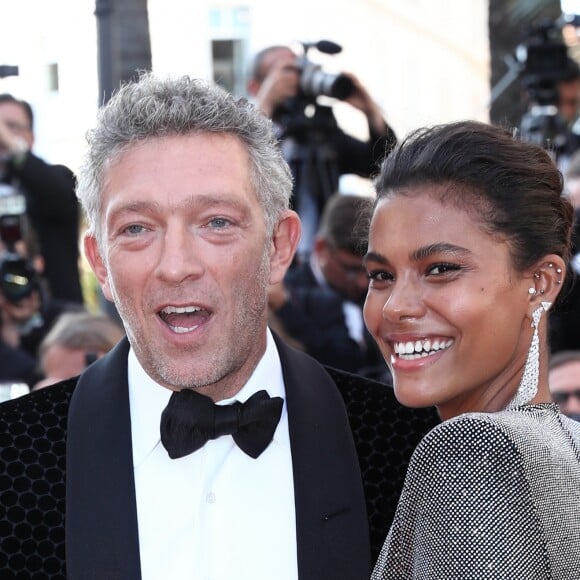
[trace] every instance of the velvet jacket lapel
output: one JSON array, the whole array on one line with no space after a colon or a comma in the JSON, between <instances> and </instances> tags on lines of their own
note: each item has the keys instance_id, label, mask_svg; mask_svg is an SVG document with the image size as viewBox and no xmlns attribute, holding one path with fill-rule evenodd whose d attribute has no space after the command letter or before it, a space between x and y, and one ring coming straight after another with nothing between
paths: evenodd
<instances>
[{"instance_id":1,"label":"velvet jacket lapel","mask_svg":"<svg viewBox=\"0 0 580 580\"><path fill-rule=\"evenodd\" d=\"M73 395L69 411L67 445L66 539L68 578L73 579L117 579L130 580L140 578L140 565L132 452L127 370L128 343L126 338L108 355L91 366L81 377ZM368 522L358 461L342 398L332 380L317 362L277 341L286 387L294 478L299 580L359 580L370 575L370 556Z\"/></svg>"},{"instance_id":2,"label":"velvet jacket lapel","mask_svg":"<svg viewBox=\"0 0 580 580\"><path fill-rule=\"evenodd\" d=\"M125 338L110 354L98 361L83 373L73 395L69 411L67 437L66 524L66 544L67 574L69 579L116 579L131 580L141 578L140 566L129 405L127 367L128 342Z\"/></svg>"},{"instance_id":3,"label":"velvet jacket lapel","mask_svg":"<svg viewBox=\"0 0 580 580\"><path fill-rule=\"evenodd\" d=\"M285 382L294 478L299 580L360 580L370 576L370 552L369 527L359 464L342 397L333 381L321 366L311 358L294 350L277 340Z\"/></svg>"}]
</instances>

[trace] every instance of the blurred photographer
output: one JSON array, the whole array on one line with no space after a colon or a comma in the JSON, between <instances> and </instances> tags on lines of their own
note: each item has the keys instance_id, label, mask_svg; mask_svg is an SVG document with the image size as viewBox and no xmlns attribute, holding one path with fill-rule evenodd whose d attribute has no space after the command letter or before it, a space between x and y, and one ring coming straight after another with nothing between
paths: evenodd
<instances>
[{"instance_id":1,"label":"blurred photographer","mask_svg":"<svg viewBox=\"0 0 580 580\"><path fill-rule=\"evenodd\" d=\"M38 236L45 264L44 272L51 294L56 298L83 303L78 264L79 208L75 192L75 179L73 173L64 166L48 164L31 152L34 143L33 122L33 113L29 104L8 94L0 94L0 183L15 190L24 196L27 215Z\"/></svg>"},{"instance_id":2,"label":"blurred photographer","mask_svg":"<svg viewBox=\"0 0 580 580\"><path fill-rule=\"evenodd\" d=\"M255 98L257 104L275 123L285 157L291 168L295 181L293 206L301 217L303 229L298 252L303 261L311 252L321 213L328 198L338 190L339 176L352 173L367 178L376 170L378 161L396 144L396 135L386 122L380 108L356 76L346 72L336 77L324 73L307 59L306 54L311 47L330 54L341 51L340 47L328 41L321 41L314 46L304 45L304 55L300 56L286 46L269 46L255 56L247 91ZM331 107L320 105L317 96L329 96L339 99L361 111L366 116L370 136L367 141L358 140L342 131L335 120Z\"/></svg>"},{"instance_id":3,"label":"blurred photographer","mask_svg":"<svg viewBox=\"0 0 580 580\"><path fill-rule=\"evenodd\" d=\"M1 215L0 220L0 352L4 352L6 356L0 371L0 379L19 379L31 385L38 381L38 375L29 372L36 369L38 348L41 342L59 316L64 312L81 310L82 306L75 302L53 298L48 291L46 281L43 277L44 260L39 248L35 234L25 215ZM13 376L19 372L21 376Z\"/></svg>"},{"instance_id":4,"label":"blurred photographer","mask_svg":"<svg viewBox=\"0 0 580 580\"><path fill-rule=\"evenodd\" d=\"M572 155L580 148L580 133L577 121L580 102L580 66L569 54L563 39L562 30L565 20L559 19L555 21L543 20L532 28L526 41L517 47L516 56L520 69L519 73L527 110L522 118L520 128L522 138L547 149L560 169L564 174Z\"/></svg>"}]
</instances>

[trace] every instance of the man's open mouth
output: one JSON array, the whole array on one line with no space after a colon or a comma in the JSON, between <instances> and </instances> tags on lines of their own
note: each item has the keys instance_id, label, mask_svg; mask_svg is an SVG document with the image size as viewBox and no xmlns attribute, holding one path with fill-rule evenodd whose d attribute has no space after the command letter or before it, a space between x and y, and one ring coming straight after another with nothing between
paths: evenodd
<instances>
[{"instance_id":1,"label":"man's open mouth","mask_svg":"<svg viewBox=\"0 0 580 580\"><path fill-rule=\"evenodd\" d=\"M182 334L194 331L202 324L208 320L210 312L200 306L167 306L158 313L163 322L175 333Z\"/></svg>"}]
</instances>

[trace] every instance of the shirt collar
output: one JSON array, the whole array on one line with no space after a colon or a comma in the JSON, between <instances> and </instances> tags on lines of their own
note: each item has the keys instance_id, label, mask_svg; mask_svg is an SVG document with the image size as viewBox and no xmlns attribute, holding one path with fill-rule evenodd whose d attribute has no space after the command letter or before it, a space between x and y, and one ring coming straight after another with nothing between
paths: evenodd
<instances>
[{"instance_id":1,"label":"shirt collar","mask_svg":"<svg viewBox=\"0 0 580 580\"><path fill-rule=\"evenodd\" d=\"M128 358L128 374L133 456L134 467L140 465L160 442L160 417L173 392L157 383L145 372L131 347ZM285 391L280 358L271 332L267 329L267 342L265 352L246 384L242 388L234 397L219 402L218 404L226 404L237 400L243 402L260 390L266 390L271 397L279 396L285 400ZM287 414L285 403L281 418L281 423Z\"/></svg>"}]
</instances>

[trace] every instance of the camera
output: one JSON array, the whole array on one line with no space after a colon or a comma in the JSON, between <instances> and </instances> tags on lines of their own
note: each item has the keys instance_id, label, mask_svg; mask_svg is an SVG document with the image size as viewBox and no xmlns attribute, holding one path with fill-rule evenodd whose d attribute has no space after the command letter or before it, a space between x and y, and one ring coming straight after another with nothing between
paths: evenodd
<instances>
[{"instance_id":1,"label":"camera","mask_svg":"<svg viewBox=\"0 0 580 580\"><path fill-rule=\"evenodd\" d=\"M578 73L578 65L568 54L567 48L563 41L562 32L563 20L544 21L532 29L526 42L517 47L516 57L520 67L520 77L522 86L526 89L529 99L529 106L521 121L520 130L522 139L546 148L555 160L568 149L570 132L566 121L559 113L559 101L558 84L569 80L571 76Z\"/></svg>"},{"instance_id":2,"label":"camera","mask_svg":"<svg viewBox=\"0 0 580 580\"><path fill-rule=\"evenodd\" d=\"M543 106L558 105L557 83L565 79L569 73L570 62L566 45L562 42L561 29L558 22L546 21L534 28L528 38L528 42L517 47L516 56L522 67L521 78L522 84L529 92L531 101L535 104Z\"/></svg>"},{"instance_id":3,"label":"camera","mask_svg":"<svg viewBox=\"0 0 580 580\"><path fill-rule=\"evenodd\" d=\"M32 263L19 253L16 246L19 241L23 240L23 225L25 206L24 197L12 186L5 184L0 185L0 239L5 247L0 257L0 293L10 302L15 303L29 296L35 290L39 288L39 277Z\"/></svg>"},{"instance_id":4,"label":"camera","mask_svg":"<svg viewBox=\"0 0 580 580\"><path fill-rule=\"evenodd\" d=\"M328 73L323 71L321 66L314 63L308 59L307 55L310 48L314 47L321 52L327 54L336 54L342 51L341 46L333 42L325 40L322 40L316 43L302 43L304 48L304 55L298 58L298 65L300 72L300 89L304 97L316 99L319 96L325 96L342 100L346 99L352 95L355 89L353 82L349 77L341 73L337 74Z\"/></svg>"},{"instance_id":5,"label":"camera","mask_svg":"<svg viewBox=\"0 0 580 580\"><path fill-rule=\"evenodd\" d=\"M291 137L301 144L314 143L328 143L327 137L338 126L331 107L318 103L318 97L330 97L341 100L347 99L356 89L350 77L342 73L336 74L325 72L320 65L313 63L308 57L308 52L312 47L323 53L332 55L341 52L342 46L327 40L322 40L315 43L303 42L303 55L297 57L296 64L299 74L299 89L298 94L285 100L279 107L276 114L277 120L284 128L283 139Z\"/></svg>"}]
</instances>

